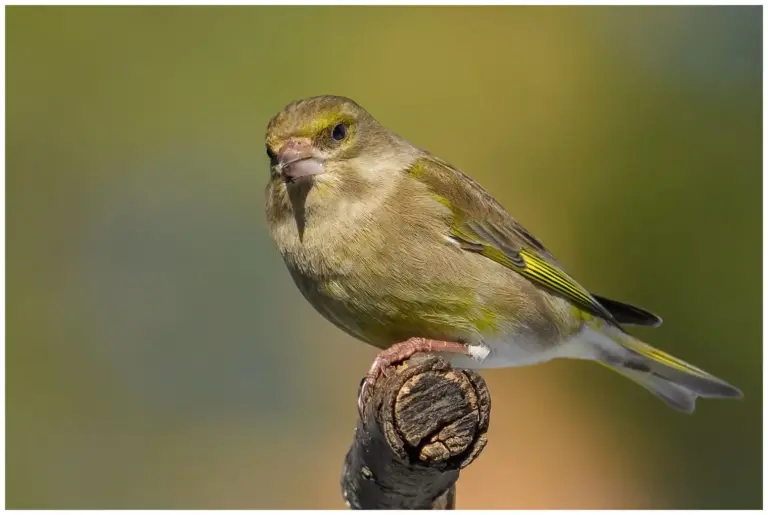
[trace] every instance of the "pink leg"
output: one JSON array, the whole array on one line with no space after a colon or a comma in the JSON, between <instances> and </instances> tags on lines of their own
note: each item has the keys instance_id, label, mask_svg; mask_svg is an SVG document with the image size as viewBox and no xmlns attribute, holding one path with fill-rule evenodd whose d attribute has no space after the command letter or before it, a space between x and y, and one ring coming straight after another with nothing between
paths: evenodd
<instances>
[{"instance_id":1,"label":"pink leg","mask_svg":"<svg viewBox=\"0 0 768 515\"><path fill-rule=\"evenodd\" d=\"M361 413L363 405L379 376L386 374L386 369L392 365L405 361L415 354L433 352L447 352L468 355L468 347L462 343L414 337L402 342L396 343L387 349L380 352L374 361L362 384L358 401Z\"/></svg>"}]
</instances>

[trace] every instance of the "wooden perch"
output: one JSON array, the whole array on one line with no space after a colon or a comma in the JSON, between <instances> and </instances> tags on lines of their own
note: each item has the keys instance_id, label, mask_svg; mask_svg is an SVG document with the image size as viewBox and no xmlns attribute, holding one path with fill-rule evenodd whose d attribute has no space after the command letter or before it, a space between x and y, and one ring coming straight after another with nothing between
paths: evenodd
<instances>
[{"instance_id":1,"label":"wooden perch","mask_svg":"<svg viewBox=\"0 0 768 515\"><path fill-rule=\"evenodd\" d=\"M342 477L342 491L346 502L352 509L455 509L455 483L459 476L459 470L469 465L485 447L490 411L490 398L486 384L480 376L471 371L455 370L443 359L435 356L418 355L399 365L388 369L386 375L379 378L364 405L358 421L353 443L346 457Z\"/></svg>"}]
</instances>

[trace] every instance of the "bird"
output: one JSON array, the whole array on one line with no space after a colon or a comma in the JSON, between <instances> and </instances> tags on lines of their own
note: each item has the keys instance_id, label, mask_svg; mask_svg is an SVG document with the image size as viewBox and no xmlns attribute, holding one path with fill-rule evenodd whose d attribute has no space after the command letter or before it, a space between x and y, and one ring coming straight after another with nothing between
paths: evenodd
<instances>
[{"instance_id":1,"label":"bird","mask_svg":"<svg viewBox=\"0 0 768 515\"><path fill-rule=\"evenodd\" d=\"M663 320L650 311L591 293L572 278L538 239L525 229L492 195L467 174L386 128L356 102L343 96L323 95L292 101L268 121L265 140L270 172L265 193L265 214L269 231L293 280L304 298L325 318L350 335L381 350L362 384L370 388L387 367L422 351L446 357L454 367L477 369L526 366L561 358L588 360L600 363L644 387L680 412L693 413L697 398L742 398L742 392L728 383L629 334L624 325L658 327Z\"/></svg>"}]
</instances>

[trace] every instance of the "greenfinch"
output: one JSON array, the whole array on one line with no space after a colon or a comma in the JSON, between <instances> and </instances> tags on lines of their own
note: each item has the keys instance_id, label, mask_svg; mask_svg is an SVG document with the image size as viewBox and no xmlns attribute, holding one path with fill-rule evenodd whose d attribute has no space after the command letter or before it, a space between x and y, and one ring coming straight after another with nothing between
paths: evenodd
<instances>
[{"instance_id":1,"label":"greenfinch","mask_svg":"<svg viewBox=\"0 0 768 515\"><path fill-rule=\"evenodd\" d=\"M349 334L382 350L368 376L372 381L383 368L416 352L436 352L448 358L454 366L466 368L509 367L541 363L558 357L597 361L638 383L679 411L693 413L696 398L741 398L740 390L704 371L644 343L625 332L623 325L659 326L661 319L649 311L590 293L565 272L549 251L472 178L385 128L352 99L336 96L319 96L292 102L270 120L266 134L266 150L271 164L264 208L270 232L298 289L321 315Z\"/></svg>"}]
</instances>

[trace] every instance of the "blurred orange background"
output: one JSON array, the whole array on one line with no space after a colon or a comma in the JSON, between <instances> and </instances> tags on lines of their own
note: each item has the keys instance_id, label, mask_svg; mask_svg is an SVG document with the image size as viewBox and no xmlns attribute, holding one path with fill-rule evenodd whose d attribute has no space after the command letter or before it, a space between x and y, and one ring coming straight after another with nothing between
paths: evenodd
<instances>
[{"instance_id":1,"label":"blurred orange background","mask_svg":"<svg viewBox=\"0 0 768 515\"><path fill-rule=\"evenodd\" d=\"M666 319L661 329L636 331L641 337L743 388L744 402L700 401L695 416L681 415L627 380L589 363L567 362L484 372L494 399L488 447L458 481L458 508L760 508L762 496L761 204L762 7L7 7L6 11L7 289L7 508L343 508L338 479L356 420L356 389L376 351L346 336L314 312L294 287L267 233L261 206L268 172L262 136L268 119L292 99L331 92L354 98L391 129L473 175L548 246L574 277L595 292L650 308Z\"/></svg>"}]
</instances>

